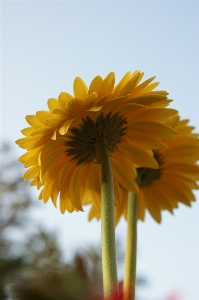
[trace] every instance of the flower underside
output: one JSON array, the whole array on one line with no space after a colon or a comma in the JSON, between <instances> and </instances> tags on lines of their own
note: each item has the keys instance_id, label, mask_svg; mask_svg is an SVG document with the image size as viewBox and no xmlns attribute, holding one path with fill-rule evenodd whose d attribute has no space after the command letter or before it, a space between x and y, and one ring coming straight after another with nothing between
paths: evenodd
<instances>
[{"instance_id":1,"label":"flower underside","mask_svg":"<svg viewBox=\"0 0 199 300\"><path fill-rule=\"evenodd\" d=\"M117 143L119 143L121 138L125 133L127 127L123 125L126 124L126 120L123 116L118 113L110 114L109 112L106 116L102 113L97 117L95 122L89 117L87 115L86 119L82 119L82 123L79 128L73 127L70 130L71 135L67 136L70 140L64 143L67 147L66 153L71 156L72 156L71 160L76 160L77 165L83 164L87 164L91 162L100 163L99 155L98 154L97 145L100 140L105 144L109 152L113 152L116 147Z\"/></svg>"},{"instance_id":2,"label":"flower underside","mask_svg":"<svg viewBox=\"0 0 199 300\"><path fill-rule=\"evenodd\" d=\"M161 176L161 169L156 169L140 167L141 168L137 168L137 176L136 181L139 187L144 187L149 186L151 185L153 181L158 180ZM154 157L159 164L160 165L161 165L161 161L160 156L155 150L154 152Z\"/></svg>"}]
</instances>

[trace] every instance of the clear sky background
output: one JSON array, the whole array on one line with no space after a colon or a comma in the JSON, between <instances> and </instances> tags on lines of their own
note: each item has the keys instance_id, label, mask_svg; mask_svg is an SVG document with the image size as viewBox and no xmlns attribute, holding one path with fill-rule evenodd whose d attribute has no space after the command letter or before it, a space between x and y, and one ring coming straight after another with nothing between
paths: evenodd
<instances>
[{"instance_id":1,"label":"clear sky background","mask_svg":"<svg viewBox=\"0 0 199 300\"><path fill-rule=\"evenodd\" d=\"M199 1L1 1L1 137L2 141L6 139L13 143L17 139L21 137L20 130L27 126L24 116L47 108L46 102L48 98L57 97L61 91L72 92L73 79L77 76L82 77L88 85L94 76L98 75L105 76L111 71L116 71L116 82L128 71L140 70L145 72L145 79L155 75L157 80L161 82L159 88L167 90L174 101L171 106L180 111L181 117L191 119L190 123L196 127L196 132L199 132L199 16ZM174 216L164 211L162 224L158 225L148 214L144 223L139 222L138 229L138 274L144 274L149 278L150 284L145 290L138 290L139 295L148 300L160 300L165 295L172 291L180 291L184 300L198 300L199 294L198 274L199 268L199 202L195 202L190 209L182 204L175 212ZM62 246L67 256L76 248L81 249L100 241L100 222L94 221L87 223L87 212L61 215L59 211L54 208L50 201L46 206L41 201L38 209L35 213L38 219L42 219L49 229L57 229ZM122 220L116 230L117 238L123 249L125 244L126 221ZM16 153L21 154L25 152L16 146ZM31 188L35 194L35 202L37 197L35 189ZM122 278L123 270L119 270ZM199 198L199 192L195 195Z\"/></svg>"}]
</instances>

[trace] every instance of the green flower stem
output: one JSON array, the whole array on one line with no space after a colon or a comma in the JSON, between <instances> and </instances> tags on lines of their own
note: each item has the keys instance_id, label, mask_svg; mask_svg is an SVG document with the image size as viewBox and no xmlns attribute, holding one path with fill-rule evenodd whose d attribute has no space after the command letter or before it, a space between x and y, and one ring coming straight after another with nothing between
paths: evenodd
<instances>
[{"instance_id":1,"label":"green flower stem","mask_svg":"<svg viewBox=\"0 0 199 300\"><path fill-rule=\"evenodd\" d=\"M105 299L109 297L118 290L117 272L116 259L115 234L114 213L114 189L112 171L108 151L103 141L99 141L98 146L98 152L101 164L102 172L101 202L101 227L102 249L102 263L103 279L104 295Z\"/></svg>"},{"instance_id":2,"label":"green flower stem","mask_svg":"<svg viewBox=\"0 0 199 300\"><path fill-rule=\"evenodd\" d=\"M125 265L124 282L124 286L125 300L133 300L135 299L135 295L136 273L136 265L137 243L137 195L136 195L131 192L129 192L128 198L127 219L127 230L126 251Z\"/></svg>"}]
</instances>

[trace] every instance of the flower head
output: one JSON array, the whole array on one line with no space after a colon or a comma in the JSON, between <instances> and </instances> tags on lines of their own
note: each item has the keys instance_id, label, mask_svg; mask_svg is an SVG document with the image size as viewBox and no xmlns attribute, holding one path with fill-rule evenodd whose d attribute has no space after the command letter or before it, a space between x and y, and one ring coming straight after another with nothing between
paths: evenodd
<instances>
[{"instance_id":1,"label":"flower head","mask_svg":"<svg viewBox=\"0 0 199 300\"><path fill-rule=\"evenodd\" d=\"M138 218L144 221L145 215L145 211L148 210L152 216L157 222L161 222L161 210L167 210L173 214L173 209L178 207L178 203L182 203L188 206L191 206L191 202L196 200L192 190L199 188L197 181L199 181L199 166L197 162L199 159L199 135L192 132L194 127L188 125L189 120L180 120L178 116L176 115L169 124L178 131L175 139L165 141L167 148L161 148L154 151L154 157L159 165L159 169L147 168L143 167L137 168L137 176L136 181L139 187L138 202ZM121 188L121 192L123 196L123 201L115 208L116 221L117 223L123 214L126 218L127 210L127 203L128 193L125 189ZM91 209L89 218L92 219L93 217L100 218L100 212L93 207Z\"/></svg>"},{"instance_id":2,"label":"flower head","mask_svg":"<svg viewBox=\"0 0 199 300\"><path fill-rule=\"evenodd\" d=\"M115 195L115 203L120 203L122 198L120 186L135 193L139 192L135 179L137 175L136 167L153 168L158 168L157 162L153 157L153 150L166 145L161 140L173 138L177 131L165 124L176 111L172 109L165 108L170 102L165 91L152 91L159 83L152 83L154 77L140 84L143 74L137 71L133 73L128 72L115 87L115 74L112 72L103 79L99 76L95 77L88 88L83 80L79 77L75 78L73 88L74 96L62 91L57 100L53 98L48 100L48 111L39 111L34 115L28 115L26 119L30 126L22 130L25 137L15 142L20 146L28 151L18 159L28 168L23 177L26 180L32 179L31 184L42 190L39 197L46 203L51 198L55 206L59 196L61 212L78 210L82 210L82 203L92 203L100 210L100 199L101 177L100 161L98 153L98 141L103 141L109 152L113 171Z\"/></svg>"}]
</instances>

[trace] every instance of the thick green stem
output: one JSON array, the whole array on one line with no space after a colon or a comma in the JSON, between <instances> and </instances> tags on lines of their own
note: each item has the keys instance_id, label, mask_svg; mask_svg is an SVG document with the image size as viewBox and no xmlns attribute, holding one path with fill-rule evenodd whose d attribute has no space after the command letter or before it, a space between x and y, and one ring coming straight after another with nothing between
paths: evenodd
<instances>
[{"instance_id":1,"label":"thick green stem","mask_svg":"<svg viewBox=\"0 0 199 300\"><path fill-rule=\"evenodd\" d=\"M117 273L116 258L115 235L114 212L114 189L112 172L108 150L102 140L98 144L98 152L101 164L102 172L101 202L101 221L102 255L102 265L103 277L104 295L105 299L109 297L118 290Z\"/></svg>"},{"instance_id":2,"label":"thick green stem","mask_svg":"<svg viewBox=\"0 0 199 300\"><path fill-rule=\"evenodd\" d=\"M127 230L126 251L125 265L124 282L124 288L125 300L134 300L135 298L135 294L136 272L136 265L137 243L137 195L136 195L131 192L129 192L128 200L127 217Z\"/></svg>"}]
</instances>

